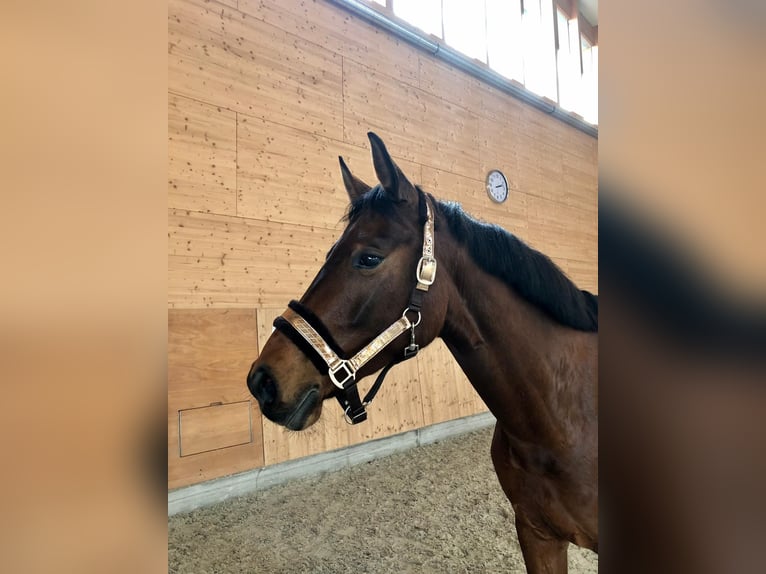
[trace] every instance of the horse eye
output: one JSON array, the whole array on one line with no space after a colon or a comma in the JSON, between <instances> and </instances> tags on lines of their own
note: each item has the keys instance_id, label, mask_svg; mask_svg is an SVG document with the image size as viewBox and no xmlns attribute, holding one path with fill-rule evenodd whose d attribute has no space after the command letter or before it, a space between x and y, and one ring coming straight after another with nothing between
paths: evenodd
<instances>
[{"instance_id":1,"label":"horse eye","mask_svg":"<svg viewBox=\"0 0 766 574\"><path fill-rule=\"evenodd\" d=\"M355 267L362 269L371 269L376 267L383 261L383 257L375 254L364 253L358 257Z\"/></svg>"}]
</instances>

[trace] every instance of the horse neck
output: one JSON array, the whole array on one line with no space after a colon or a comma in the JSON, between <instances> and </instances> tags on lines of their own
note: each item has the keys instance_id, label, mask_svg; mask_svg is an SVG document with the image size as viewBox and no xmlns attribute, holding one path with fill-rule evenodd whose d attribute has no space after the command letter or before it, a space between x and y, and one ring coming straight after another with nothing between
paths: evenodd
<instances>
[{"instance_id":1,"label":"horse neck","mask_svg":"<svg viewBox=\"0 0 766 574\"><path fill-rule=\"evenodd\" d=\"M498 278L482 270L459 245L452 241L452 248L458 251L446 266L450 277L448 307L444 325L440 335L476 390L499 421L515 435L533 440L559 440L562 430L558 423L580 389L573 389L573 368L574 355L581 354L579 347L591 344L588 335L559 325Z\"/></svg>"}]
</instances>

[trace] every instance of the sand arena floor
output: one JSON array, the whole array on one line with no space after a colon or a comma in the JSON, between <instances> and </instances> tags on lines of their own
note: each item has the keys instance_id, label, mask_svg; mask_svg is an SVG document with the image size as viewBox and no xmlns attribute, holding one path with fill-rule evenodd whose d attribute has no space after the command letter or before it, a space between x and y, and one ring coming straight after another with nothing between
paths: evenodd
<instances>
[{"instance_id":1,"label":"sand arena floor","mask_svg":"<svg viewBox=\"0 0 766 574\"><path fill-rule=\"evenodd\" d=\"M525 573L513 523L513 512L498 483L488 454L493 429L489 428L318 477L302 479L169 519L169 572L182 574L225 573L335 574L370 574ZM569 573L597 573L599 559L593 552L569 546Z\"/></svg>"}]
</instances>

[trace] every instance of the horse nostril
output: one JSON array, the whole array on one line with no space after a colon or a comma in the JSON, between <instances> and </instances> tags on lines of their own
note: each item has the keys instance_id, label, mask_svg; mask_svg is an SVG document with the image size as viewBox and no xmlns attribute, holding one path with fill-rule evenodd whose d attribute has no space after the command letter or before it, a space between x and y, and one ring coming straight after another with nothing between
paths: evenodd
<instances>
[{"instance_id":1,"label":"horse nostril","mask_svg":"<svg viewBox=\"0 0 766 574\"><path fill-rule=\"evenodd\" d=\"M256 373L259 369L261 367L257 367L257 360L252 363L252 364L247 376L247 383L249 389Z\"/></svg>"},{"instance_id":2,"label":"horse nostril","mask_svg":"<svg viewBox=\"0 0 766 574\"><path fill-rule=\"evenodd\" d=\"M276 383L264 367L261 366L251 370L248 376L247 384L249 389L253 395L258 401L261 407L268 406L276 402L277 396L277 390Z\"/></svg>"}]
</instances>

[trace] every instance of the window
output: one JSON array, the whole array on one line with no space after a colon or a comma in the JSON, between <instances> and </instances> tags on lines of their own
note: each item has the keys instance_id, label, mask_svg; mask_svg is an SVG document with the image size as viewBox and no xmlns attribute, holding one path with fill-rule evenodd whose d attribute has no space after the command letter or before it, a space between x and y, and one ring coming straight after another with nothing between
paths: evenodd
<instances>
[{"instance_id":1,"label":"window","mask_svg":"<svg viewBox=\"0 0 766 574\"><path fill-rule=\"evenodd\" d=\"M487 38L488 65L503 76L524 83L524 69L521 8L518 1L498 0L486 0Z\"/></svg>"},{"instance_id":2,"label":"window","mask_svg":"<svg viewBox=\"0 0 766 574\"><path fill-rule=\"evenodd\" d=\"M561 108L578 113L589 122L598 124L598 48L580 30L579 17L572 18L552 0L374 0L379 4L392 7L394 14L425 32L441 38L449 46L469 57L485 63L499 74L522 83L532 92L558 102ZM585 22L586 30L591 30L590 25Z\"/></svg>"},{"instance_id":3,"label":"window","mask_svg":"<svg viewBox=\"0 0 766 574\"><path fill-rule=\"evenodd\" d=\"M428 34L432 34L443 39L442 26L442 0L395 0L393 4L393 10L395 15L419 28Z\"/></svg>"},{"instance_id":4,"label":"window","mask_svg":"<svg viewBox=\"0 0 766 574\"><path fill-rule=\"evenodd\" d=\"M582 80L581 113L586 120L594 124L598 124L598 46L593 44L585 37L581 35L582 67Z\"/></svg>"},{"instance_id":5,"label":"window","mask_svg":"<svg viewBox=\"0 0 766 574\"><path fill-rule=\"evenodd\" d=\"M536 93L555 101L557 100L556 56L555 51L553 15L553 3L549 0L524 0L523 4L524 10L522 14L522 31L524 70L524 83L527 88Z\"/></svg>"},{"instance_id":6,"label":"window","mask_svg":"<svg viewBox=\"0 0 766 574\"><path fill-rule=\"evenodd\" d=\"M558 83L558 100L561 107L567 110L580 113L581 87L580 38L577 19L571 19L558 7L557 12L557 26L558 38L557 61Z\"/></svg>"},{"instance_id":7,"label":"window","mask_svg":"<svg viewBox=\"0 0 766 574\"><path fill-rule=\"evenodd\" d=\"M463 0L442 0L443 12L444 40L450 46L470 57L475 58L485 63L487 62L487 31L486 8L485 4L482 0L470 2Z\"/></svg>"}]
</instances>

